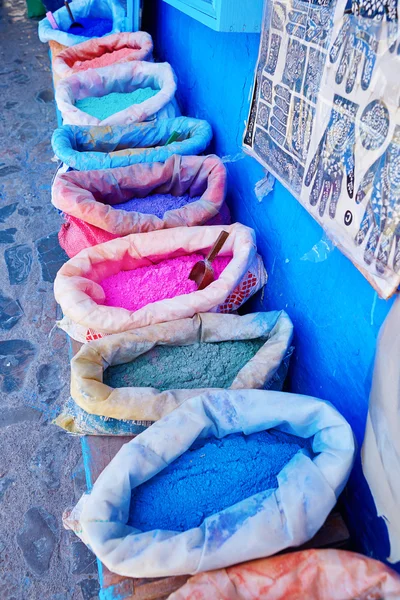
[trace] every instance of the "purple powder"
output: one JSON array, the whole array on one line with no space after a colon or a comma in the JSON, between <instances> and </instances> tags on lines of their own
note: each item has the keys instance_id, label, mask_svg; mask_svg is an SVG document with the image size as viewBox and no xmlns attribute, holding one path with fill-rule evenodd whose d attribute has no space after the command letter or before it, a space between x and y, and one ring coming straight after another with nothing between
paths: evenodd
<instances>
[{"instance_id":1,"label":"purple powder","mask_svg":"<svg viewBox=\"0 0 400 600\"><path fill-rule=\"evenodd\" d=\"M109 33L112 29L112 21L108 19L96 18L85 18L77 17L76 21L83 25L83 28L74 27L70 26L70 27L67 31L68 34L78 35L86 37L101 37Z\"/></svg>"},{"instance_id":2,"label":"purple powder","mask_svg":"<svg viewBox=\"0 0 400 600\"><path fill-rule=\"evenodd\" d=\"M200 199L201 196L195 197L191 197L187 194L182 196L175 196L171 194L155 194L142 198L133 198L123 203L113 205L113 208L125 210L129 212L137 212L145 214L153 214L162 219L166 211L180 208L185 206Z\"/></svg>"}]
</instances>

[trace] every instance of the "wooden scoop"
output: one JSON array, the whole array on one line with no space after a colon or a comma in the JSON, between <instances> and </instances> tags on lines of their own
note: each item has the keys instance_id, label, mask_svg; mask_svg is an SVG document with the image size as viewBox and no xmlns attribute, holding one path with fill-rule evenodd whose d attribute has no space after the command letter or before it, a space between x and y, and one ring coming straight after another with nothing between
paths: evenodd
<instances>
[{"instance_id":1,"label":"wooden scoop","mask_svg":"<svg viewBox=\"0 0 400 600\"><path fill-rule=\"evenodd\" d=\"M222 248L229 235L227 231L222 231L215 242L205 260L196 262L193 267L188 278L196 283L200 291L212 283L215 279L215 274L211 264Z\"/></svg>"},{"instance_id":2,"label":"wooden scoop","mask_svg":"<svg viewBox=\"0 0 400 600\"><path fill-rule=\"evenodd\" d=\"M75 20L68 2L69 1L65 0L64 3L65 7L66 7L69 14L69 16L71 20L71 29L82 28L84 28L84 26L80 23Z\"/></svg>"}]
</instances>

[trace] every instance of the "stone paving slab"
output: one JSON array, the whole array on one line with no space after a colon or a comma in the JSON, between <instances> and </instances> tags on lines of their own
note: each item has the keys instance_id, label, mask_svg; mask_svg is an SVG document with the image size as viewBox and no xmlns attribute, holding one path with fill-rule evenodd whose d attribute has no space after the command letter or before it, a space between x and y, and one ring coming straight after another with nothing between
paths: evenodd
<instances>
[{"instance_id":1,"label":"stone paving slab","mask_svg":"<svg viewBox=\"0 0 400 600\"><path fill-rule=\"evenodd\" d=\"M66 258L57 241L61 218L50 202L51 184L55 169L50 141L56 119L47 45L41 44L37 36L37 22L27 19L24 0L0 0L0 392L0 600L96 600L99 590L95 558L71 532L62 529L61 516L64 509L73 506L86 488L79 439L69 436L51 424L68 392L69 380L68 348L65 334L53 328L58 313L51 286L57 271Z\"/></svg>"}]
</instances>

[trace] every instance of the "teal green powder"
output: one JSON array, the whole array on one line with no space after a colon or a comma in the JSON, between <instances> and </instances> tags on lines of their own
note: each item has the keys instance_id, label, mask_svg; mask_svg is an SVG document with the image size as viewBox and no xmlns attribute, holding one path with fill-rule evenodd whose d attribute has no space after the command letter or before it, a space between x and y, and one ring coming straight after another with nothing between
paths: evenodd
<instances>
[{"instance_id":1,"label":"teal green powder","mask_svg":"<svg viewBox=\"0 0 400 600\"><path fill-rule=\"evenodd\" d=\"M100 120L104 120L110 116L127 108L134 104L138 104L148 99L157 94L159 90L155 90L149 87L141 88L128 93L119 93L115 92L101 97L89 97L76 101L75 106L82 111Z\"/></svg>"},{"instance_id":2,"label":"teal green powder","mask_svg":"<svg viewBox=\"0 0 400 600\"><path fill-rule=\"evenodd\" d=\"M111 367L104 371L104 383L114 388L123 387L153 387L162 391L170 389L189 389L210 387L229 388L238 373L256 353L266 341L264 338L253 340L217 342L213 343L198 343L187 346L157 346L132 362Z\"/></svg>"}]
</instances>

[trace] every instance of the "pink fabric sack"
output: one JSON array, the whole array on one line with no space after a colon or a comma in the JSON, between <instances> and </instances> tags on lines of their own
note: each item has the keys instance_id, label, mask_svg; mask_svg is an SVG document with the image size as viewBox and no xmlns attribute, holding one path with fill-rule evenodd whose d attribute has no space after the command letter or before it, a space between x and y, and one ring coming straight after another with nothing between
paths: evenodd
<instances>
[{"instance_id":1,"label":"pink fabric sack","mask_svg":"<svg viewBox=\"0 0 400 600\"><path fill-rule=\"evenodd\" d=\"M60 244L71 258L84 248L132 233L138 233L183 226L191 226L207 224L230 224L229 211L224 203L226 191L226 170L221 160L214 155L203 157L174 155L164 163L143 163L120 168L89 171L72 171L58 175L55 179L52 190L52 204L67 216L67 222L60 232ZM200 198L180 208L166 211L162 219L155 215L113 208L113 205L123 203L131 198L144 198L152 194L171 194L176 196L188 195L192 198Z\"/></svg>"},{"instance_id":2,"label":"pink fabric sack","mask_svg":"<svg viewBox=\"0 0 400 600\"><path fill-rule=\"evenodd\" d=\"M115 239L120 236L115 235L95 226L89 224L82 220L65 214L65 221L62 225L59 232L58 237L60 245L69 257L71 258L86 248ZM208 225L226 225L231 223L231 218L229 209L226 203L224 202L219 213L205 224Z\"/></svg>"},{"instance_id":3,"label":"pink fabric sack","mask_svg":"<svg viewBox=\"0 0 400 600\"><path fill-rule=\"evenodd\" d=\"M223 227L219 226L182 227L145 233L131 234L84 250L64 264L58 272L54 285L55 297L61 308L65 317L57 324L76 340L83 342L109 334L127 331L148 325L189 317L202 312L233 312L266 283L267 277L261 258L256 252L255 234L253 230L239 223ZM229 263L218 278L205 289L148 304L135 311L117 307L103 305L105 294L98 282L121 271L126 271L160 262L165 259L196 253L206 254L215 242L222 230L226 230L230 234L219 255L232 257Z\"/></svg>"},{"instance_id":4,"label":"pink fabric sack","mask_svg":"<svg viewBox=\"0 0 400 600\"><path fill-rule=\"evenodd\" d=\"M134 61L152 61L153 44L151 36L146 32L138 31L113 34L99 38L91 38L86 41L70 47L64 50L54 59L53 66L54 74L60 79L71 75L77 72L106 65L98 65L98 60L107 55L107 63L117 64Z\"/></svg>"}]
</instances>

